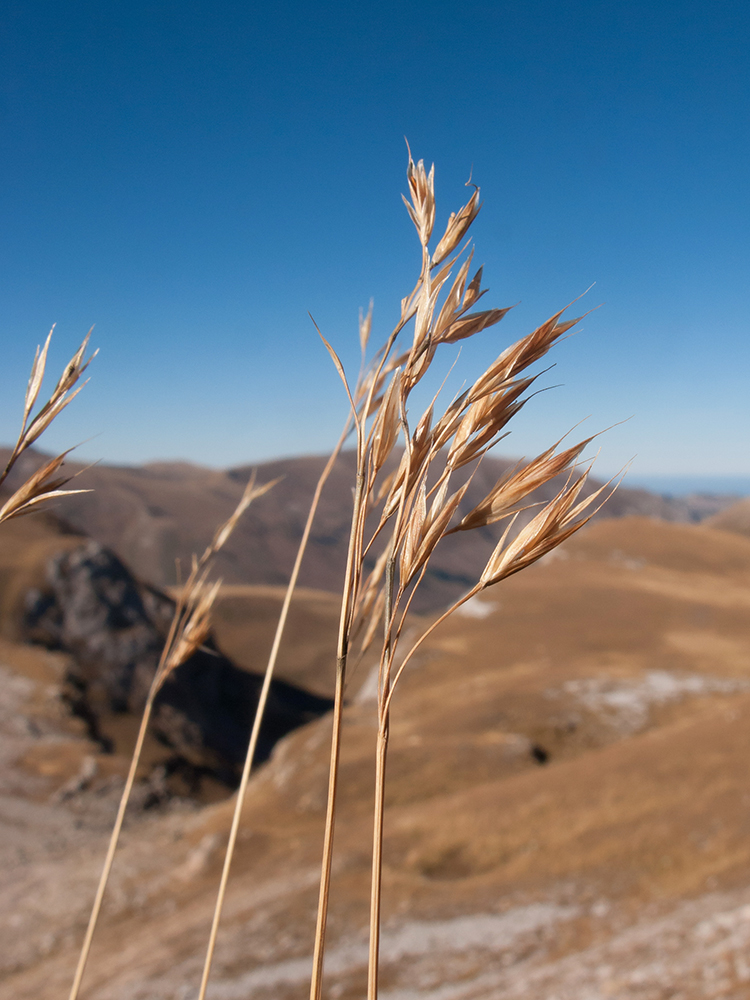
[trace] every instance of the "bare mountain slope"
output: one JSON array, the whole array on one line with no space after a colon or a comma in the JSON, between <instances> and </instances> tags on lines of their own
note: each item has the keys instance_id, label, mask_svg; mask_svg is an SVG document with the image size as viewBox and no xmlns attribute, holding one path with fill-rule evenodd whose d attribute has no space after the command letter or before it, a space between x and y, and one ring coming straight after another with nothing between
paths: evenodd
<instances>
[{"instance_id":1,"label":"bare mountain slope","mask_svg":"<svg viewBox=\"0 0 750 1000\"><path fill-rule=\"evenodd\" d=\"M746 998L750 979L750 844L748 761L750 754L750 541L707 528L628 518L598 522L532 570L513 578L437 630L405 675L394 706L386 823L383 1000L535 1000L614 997L638 1000ZM288 736L253 778L210 993L215 1000L301 1000L307 992L325 790L328 719L321 719ZM130 829L118 861L85 988L87 1000L190 1000L195 994L232 806L224 802L193 813L155 816ZM47 1000L65 993L102 852L89 843L63 857L31 861L6 874L5 899L12 898L0 943L8 1000ZM347 706L326 995L343 1000L363 996L375 712L365 684Z\"/></svg>"},{"instance_id":2,"label":"bare mountain slope","mask_svg":"<svg viewBox=\"0 0 750 1000\"><path fill-rule=\"evenodd\" d=\"M711 517L708 523L712 527L750 537L750 498L746 498L735 503Z\"/></svg>"},{"instance_id":3,"label":"bare mountain slope","mask_svg":"<svg viewBox=\"0 0 750 1000\"><path fill-rule=\"evenodd\" d=\"M163 463L137 467L96 466L83 471L75 484L94 491L61 501L55 510L68 522L118 554L139 577L159 587L175 583L175 559L185 565L193 552L202 551L218 524L234 509L250 473L250 467L215 471L183 463ZM257 470L260 482L283 476L283 481L270 493L254 503L239 524L225 550L220 554L216 569L227 583L285 585L289 575L315 485L326 458L310 456L262 464ZM324 492L299 582L304 586L338 593L341 583L350 516L354 461L352 452L341 455ZM438 552L416 603L416 610L426 611L445 605L465 591L477 579L502 529L497 526L447 541ZM614 517L637 514L675 521L690 521L693 511L686 503L622 486L599 516ZM464 499L463 509L469 510L512 465L509 459L486 457ZM555 479L531 499L548 500L563 484ZM29 453L19 465L17 478L41 458ZM83 468L70 463L74 471Z\"/></svg>"}]
</instances>

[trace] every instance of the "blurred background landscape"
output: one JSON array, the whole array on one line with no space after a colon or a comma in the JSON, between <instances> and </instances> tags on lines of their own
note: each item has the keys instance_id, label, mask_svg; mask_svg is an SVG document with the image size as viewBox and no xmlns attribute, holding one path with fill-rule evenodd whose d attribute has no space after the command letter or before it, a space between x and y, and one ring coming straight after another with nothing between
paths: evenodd
<instances>
[{"instance_id":1,"label":"blurred background landscape","mask_svg":"<svg viewBox=\"0 0 750 1000\"><path fill-rule=\"evenodd\" d=\"M572 996L585 987L600 995L741 995L748 978L744 958L750 939L747 737L750 711L750 501L706 496L674 500L623 487L589 527L531 569L469 604L431 638L408 670L394 717L387 800L383 988L388 997ZM216 521L231 512L249 472L164 463L140 468L99 466L80 475L97 488L54 511L3 524L0 569L1 739L0 844L3 860L2 968L8 997L52 997L67 989L146 693L142 678L154 664L171 610L167 558L204 546ZM310 483L322 461L312 458L260 466L262 479L284 470L286 492L258 500L222 555L226 582L216 610L211 655L197 653L165 687L151 730L86 981L90 997L193 997L248 729ZM325 795L338 598L333 586L344 556L351 456L344 454L327 489L284 645L247 805L212 984L216 996L305 996L307 988ZM349 678L327 989L332 996L359 997L364 986L376 659L357 662ZM425 624L478 573L493 543L491 528L470 547L445 547L409 627ZM489 478L505 467L497 458L482 467Z\"/></svg>"},{"instance_id":2,"label":"blurred background landscape","mask_svg":"<svg viewBox=\"0 0 750 1000\"><path fill-rule=\"evenodd\" d=\"M484 460L461 508L465 511L522 456L533 457L584 419L582 436L610 427L589 450L599 484L628 466L625 482L588 527L533 568L467 605L429 639L406 673L392 724L384 872L383 1000L750 997L750 409L748 401L748 9L743 5L511 2L475 7L407 3L248 6L228 1L6 5L0 18L3 393L0 398L0 461L16 439L33 352L55 322L49 370L58 372L93 324L91 382L12 474L11 489L53 452L80 443L66 464L87 492L0 527L0 979L11 1000L52 1000L68 990L148 685L172 613L177 575L235 506L250 475L284 481L250 508L216 564L223 581L210 642L164 687L145 752L82 994L91 1000L194 1000L238 776L279 608L316 480L346 417L346 399L310 316L357 375L357 315L373 299L373 344L387 337L419 266L419 245L402 204L407 151L436 164L437 229L479 183L485 203L473 230L492 308L515 305L501 324L465 345L442 393L446 401L512 342L585 292L570 312L594 311L550 356L554 365L500 447ZM307 996L323 822L338 603L351 508L352 453L344 451L324 492L281 655L245 813L209 997L293 1000ZM363 657L349 675L326 998L353 1000L364 995L374 734L373 658ZM474 583L499 535L490 527L447 542L431 568L408 627L425 626ZM417 405L441 384L427 379Z\"/></svg>"}]
</instances>

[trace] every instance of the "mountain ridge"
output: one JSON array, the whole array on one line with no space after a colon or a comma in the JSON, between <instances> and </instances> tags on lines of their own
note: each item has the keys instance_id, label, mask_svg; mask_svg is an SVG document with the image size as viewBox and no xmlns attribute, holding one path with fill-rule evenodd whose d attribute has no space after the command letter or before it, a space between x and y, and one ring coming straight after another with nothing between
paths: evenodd
<instances>
[{"instance_id":1,"label":"mountain ridge","mask_svg":"<svg viewBox=\"0 0 750 1000\"><path fill-rule=\"evenodd\" d=\"M170 586L176 579L175 561L187 566L193 553L203 551L215 529L233 510L253 469L261 482L283 476L283 482L248 509L216 563L217 574L230 584L284 585L289 576L317 480L327 456L309 455L217 470L185 462L157 462L142 466L86 465L67 462L79 488L93 491L62 500L53 508L62 519L116 553L143 580L157 587ZM318 590L338 592L343 572L351 506L351 484L354 479L354 453L346 450L339 458L324 489L299 584ZM449 603L472 585L482 570L503 528L499 525L447 539L434 558L414 608L418 612L432 611ZM721 510L726 504L719 498L692 501L671 499L624 485L619 487L597 516L601 518L637 515L679 522L696 522ZM470 510L517 461L488 455L476 470L460 510ZM10 485L29 474L43 459L41 453L30 452L21 457ZM557 477L529 497L531 504L549 500L562 487L563 477ZM602 482L591 478L585 492L593 492ZM517 527L532 515L526 511L518 520Z\"/></svg>"}]
</instances>

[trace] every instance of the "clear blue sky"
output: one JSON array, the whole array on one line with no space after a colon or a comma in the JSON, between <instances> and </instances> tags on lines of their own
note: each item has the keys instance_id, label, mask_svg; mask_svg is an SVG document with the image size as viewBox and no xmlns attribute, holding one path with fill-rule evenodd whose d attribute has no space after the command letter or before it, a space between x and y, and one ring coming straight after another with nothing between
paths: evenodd
<instances>
[{"instance_id":1,"label":"clear blue sky","mask_svg":"<svg viewBox=\"0 0 750 1000\"><path fill-rule=\"evenodd\" d=\"M406 135L416 156L436 163L439 226L466 195L463 185L471 169L486 201L474 233L492 305L520 304L507 319L461 355L467 375L596 281L586 303L602 304L575 337L557 347L547 382L563 385L531 402L503 449L517 455L541 449L584 416L594 430L634 415L601 439L600 470L609 473L636 454L634 474L750 475L749 309L750 9L745 2L577 2L409 3L248 4L223 0L60 2L5 0L0 39L2 208L0 329L3 351L0 440L14 435L33 348L56 321L54 367L60 366L92 323L100 351L90 384L47 440L49 448L91 438L79 454L118 463L180 457L217 466L328 449L346 412L342 393L307 315L308 309L354 370L357 310L375 297L375 341L386 333L418 265L416 237L403 207Z\"/></svg>"}]
</instances>

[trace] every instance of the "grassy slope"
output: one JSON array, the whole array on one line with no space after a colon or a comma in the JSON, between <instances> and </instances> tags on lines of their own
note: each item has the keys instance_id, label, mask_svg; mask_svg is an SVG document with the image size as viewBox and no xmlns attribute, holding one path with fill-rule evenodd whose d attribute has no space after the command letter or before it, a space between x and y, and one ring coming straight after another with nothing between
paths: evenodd
<instances>
[{"instance_id":1,"label":"grassy slope","mask_svg":"<svg viewBox=\"0 0 750 1000\"><path fill-rule=\"evenodd\" d=\"M415 920L450 920L462 914L509 915L514 931L433 948L429 960L419 957L420 924L409 924L411 947L386 947L384 986L419 996L437 976L446 996L548 996L550 989L594 989L601 956L622 996L633 968L656 979L652 992L632 986L632 996L662 996L660 981L674 984L714 940L696 928L722 904L742 915L750 874L747 761L750 749L750 542L716 530L633 519L601 522L578 536L554 558L484 597L486 606L441 628L406 675L396 703L386 823L385 907L389 927ZM324 793L327 719L289 736L253 781L218 956L214 996L305 996L304 957L309 956ZM126 841L88 979L91 1000L175 997L196 982L231 807L225 802L192 814L153 817ZM366 919L373 712L366 686L347 708L329 979L339 997L360 996L363 974L357 940ZM33 904L19 891L20 934L36 943L32 958L7 981L8 997L44 1000L63 991L74 959L73 945L98 865L92 851L47 867L43 889ZM691 973L682 990L687 997L731 995L717 987ZM747 942L737 932L721 953L740 955ZM523 932L524 923L547 913L551 922ZM657 941L663 965L643 963ZM544 766L532 755L535 746L550 755ZM34 866L19 876L21 887L34 879ZM56 936L44 958L44 934ZM739 957L731 974L741 983ZM590 965L590 981L576 981Z\"/></svg>"}]
</instances>

